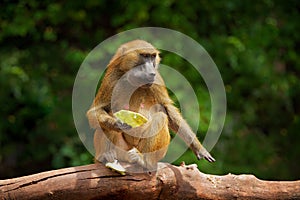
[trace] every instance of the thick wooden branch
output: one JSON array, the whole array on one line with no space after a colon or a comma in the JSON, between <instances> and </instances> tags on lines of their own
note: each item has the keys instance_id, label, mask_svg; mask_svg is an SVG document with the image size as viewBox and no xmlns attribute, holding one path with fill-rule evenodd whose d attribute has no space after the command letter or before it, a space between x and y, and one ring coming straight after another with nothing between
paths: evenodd
<instances>
[{"instance_id":1,"label":"thick wooden branch","mask_svg":"<svg viewBox=\"0 0 300 200\"><path fill-rule=\"evenodd\" d=\"M284 199L300 199L300 181L263 181L258 179L251 175L234 175L230 174L223 176L209 175L201 173L196 167L196 165L182 166L177 167L169 164L159 163L162 168L155 173L131 174L123 176L111 171L100 164L93 164L89 165L50 171L23 177L4 180L0 180L0 199L62 199L66 200L70 199L74 200L89 199L119 199L187 199Z\"/></svg>"}]
</instances>

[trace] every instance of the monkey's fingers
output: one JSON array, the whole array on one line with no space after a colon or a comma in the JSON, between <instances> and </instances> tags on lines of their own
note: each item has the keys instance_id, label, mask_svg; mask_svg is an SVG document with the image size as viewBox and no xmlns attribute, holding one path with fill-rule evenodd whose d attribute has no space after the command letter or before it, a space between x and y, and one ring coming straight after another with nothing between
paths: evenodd
<instances>
[{"instance_id":1,"label":"monkey's fingers","mask_svg":"<svg viewBox=\"0 0 300 200\"><path fill-rule=\"evenodd\" d=\"M124 123L118 120L116 124L117 127L122 130L128 130L132 128L132 126L131 126L126 123Z\"/></svg>"},{"instance_id":2,"label":"monkey's fingers","mask_svg":"<svg viewBox=\"0 0 300 200\"><path fill-rule=\"evenodd\" d=\"M210 162L215 162L215 160L210 154L210 153L205 150L204 152L200 152L196 155L198 160L199 160L203 158Z\"/></svg>"},{"instance_id":3,"label":"monkey's fingers","mask_svg":"<svg viewBox=\"0 0 300 200\"><path fill-rule=\"evenodd\" d=\"M216 160L210 155L204 157L207 161L211 162L215 162Z\"/></svg>"}]
</instances>

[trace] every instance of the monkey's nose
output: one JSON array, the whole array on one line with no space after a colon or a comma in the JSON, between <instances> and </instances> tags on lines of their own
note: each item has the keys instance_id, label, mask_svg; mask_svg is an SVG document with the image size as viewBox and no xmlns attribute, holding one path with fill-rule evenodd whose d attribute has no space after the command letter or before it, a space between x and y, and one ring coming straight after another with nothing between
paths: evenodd
<instances>
[{"instance_id":1,"label":"monkey's nose","mask_svg":"<svg viewBox=\"0 0 300 200\"><path fill-rule=\"evenodd\" d=\"M153 77L157 74L155 72L151 72L149 75L152 77Z\"/></svg>"},{"instance_id":2,"label":"monkey's nose","mask_svg":"<svg viewBox=\"0 0 300 200\"><path fill-rule=\"evenodd\" d=\"M152 74L147 77L147 82L153 83L155 79L155 73L153 76Z\"/></svg>"}]
</instances>

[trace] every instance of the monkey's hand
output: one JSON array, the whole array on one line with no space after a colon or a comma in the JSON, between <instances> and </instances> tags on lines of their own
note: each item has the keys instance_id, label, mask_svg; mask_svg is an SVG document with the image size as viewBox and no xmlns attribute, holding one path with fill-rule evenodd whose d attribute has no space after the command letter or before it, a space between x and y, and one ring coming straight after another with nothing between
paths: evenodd
<instances>
[{"instance_id":1,"label":"monkey's hand","mask_svg":"<svg viewBox=\"0 0 300 200\"><path fill-rule=\"evenodd\" d=\"M201 147L199 151L195 153L197 157L198 161L199 160L203 158L210 162L215 162L215 160L210 154L204 147Z\"/></svg>"},{"instance_id":2,"label":"monkey's hand","mask_svg":"<svg viewBox=\"0 0 300 200\"><path fill-rule=\"evenodd\" d=\"M116 129L122 130L125 131L123 130L127 131L125 130L130 130L132 127L126 123L124 123L119 120L117 120L115 124Z\"/></svg>"}]
</instances>

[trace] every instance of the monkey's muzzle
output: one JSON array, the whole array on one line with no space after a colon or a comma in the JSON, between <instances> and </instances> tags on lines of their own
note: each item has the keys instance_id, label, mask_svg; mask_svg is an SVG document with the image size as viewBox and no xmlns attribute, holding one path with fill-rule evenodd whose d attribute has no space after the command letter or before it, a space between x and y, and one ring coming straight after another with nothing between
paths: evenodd
<instances>
[{"instance_id":1,"label":"monkey's muzzle","mask_svg":"<svg viewBox=\"0 0 300 200\"><path fill-rule=\"evenodd\" d=\"M144 79L144 83L143 87L151 87L155 81L155 78L153 77L149 77L151 78Z\"/></svg>"}]
</instances>

